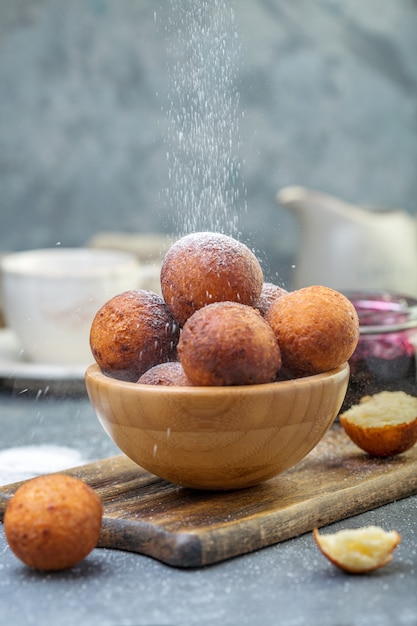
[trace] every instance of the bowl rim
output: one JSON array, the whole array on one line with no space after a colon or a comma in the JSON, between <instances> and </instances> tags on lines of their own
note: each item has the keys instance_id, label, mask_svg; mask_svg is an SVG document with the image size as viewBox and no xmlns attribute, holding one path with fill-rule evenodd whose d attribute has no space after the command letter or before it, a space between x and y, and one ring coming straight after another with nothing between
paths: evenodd
<instances>
[{"instance_id":1,"label":"bowl rim","mask_svg":"<svg viewBox=\"0 0 417 626\"><path fill-rule=\"evenodd\" d=\"M309 387L315 383L320 383L329 379L336 380L349 374L350 367L348 361L335 368L328 371L313 375L268 383L264 383L249 385L223 386L190 386L156 385L138 383L120 380L102 372L100 366L94 362L88 366L85 372L85 378L88 388L88 381L94 381L99 385L107 388L112 387L132 393L160 394L163 389L165 395L185 395L219 397L227 395L229 397L234 394L239 395L243 393L252 394L266 394L283 389L288 390L294 387Z\"/></svg>"},{"instance_id":2,"label":"bowl rim","mask_svg":"<svg viewBox=\"0 0 417 626\"><path fill-rule=\"evenodd\" d=\"M7 253L3 255L0 261L0 267L4 277L44 278L50 279L58 277L79 278L103 277L109 274L112 276L134 270L138 272L139 264L136 257L133 253L122 250L93 248L85 247L54 247L33 249Z\"/></svg>"}]
</instances>

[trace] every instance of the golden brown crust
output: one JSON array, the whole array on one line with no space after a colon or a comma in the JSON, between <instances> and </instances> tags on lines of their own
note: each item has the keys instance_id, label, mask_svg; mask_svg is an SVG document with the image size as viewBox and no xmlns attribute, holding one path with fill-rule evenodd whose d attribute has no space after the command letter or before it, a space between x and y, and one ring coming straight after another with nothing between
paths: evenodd
<instances>
[{"instance_id":1,"label":"golden brown crust","mask_svg":"<svg viewBox=\"0 0 417 626\"><path fill-rule=\"evenodd\" d=\"M284 288L269 282L263 284L261 293L254 305L264 318L271 305L275 300L288 292Z\"/></svg>"},{"instance_id":2,"label":"golden brown crust","mask_svg":"<svg viewBox=\"0 0 417 626\"><path fill-rule=\"evenodd\" d=\"M217 233L194 233L184 237L173 244L164 258L161 270L161 288L163 296L178 323L183 326L188 318L197 310L211 303L222 301L233 301L252 306L260 295L263 283L263 273L258 260L246 245L228 236Z\"/></svg>"},{"instance_id":3,"label":"golden brown crust","mask_svg":"<svg viewBox=\"0 0 417 626\"><path fill-rule=\"evenodd\" d=\"M146 371L157 364L175 359L176 355L176 347L179 335L179 329L163 299L158 295L152 292L143 290L131 290L118 295L109 300L97 313L93 321L90 332L90 344L93 356L103 372L120 379L135 382Z\"/></svg>"},{"instance_id":4,"label":"golden brown crust","mask_svg":"<svg viewBox=\"0 0 417 626\"><path fill-rule=\"evenodd\" d=\"M139 378L138 383L141 384L173 386L193 386L190 380L186 375L180 362L168 362L166 363L158 364L148 370Z\"/></svg>"},{"instance_id":5,"label":"golden brown crust","mask_svg":"<svg viewBox=\"0 0 417 626\"><path fill-rule=\"evenodd\" d=\"M4 527L7 540L11 549L19 559L29 566L41 570L60 570L70 568L88 555L96 546L100 537L103 508L101 501L97 494L85 483L75 478L61 474L52 474L29 480L18 489L7 505L4 518Z\"/></svg>"},{"instance_id":6,"label":"golden brown crust","mask_svg":"<svg viewBox=\"0 0 417 626\"><path fill-rule=\"evenodd\" d=\"M272 303L266 315L266 319L274 330L281 350L283 366L297 376L318 374L336 368L348 360L355 350L359 337L359 322L355 308L347 298L335 290L321 286L310 286L283 295Z\"/></svg>"},{"instance_id":7,"label":"golden brown crust","mask_svg":"<svg viewBox=\"0 0 417 626\"><path fill-rule=\"evenodd\" d=\"M417 418L412 422L393 425L389 425L366 427L352 423L342 415L338 418L346 433L357 446L371 455L377 457L388 457L403 453L415 445L417 438Z\"/></svg>"},{"instance_id":8,"label":"golden brown crust","mask_svg":"<svg viewBox=\"0 0 417 626\"><path fill-rule=\"evenodd\" d=\"M401 541L401 535L396 531L390 531L386 532L379 528L370 526L362 528L344 531L328 535L320 535L318 528L313 528L313 536L316 544L324 556L335 566L351 574L364 574L372 572L385 566L392 561L394 551Z\"/></svg>"},{"instance_id":9,"label":"golden brown crust","mask_svg":"<svg viewBox=\"0 0 417 626\"><path fill-rule=\"evenodd\" d=\"M271 382L275 380L281 364L279 347L272 329L255 308L233 302L222 302L209 305L199 310L190 317L183 328L178 347L178 353L185 372L194 385L210 386L233 385L247 385Z\"/></svg>"},{"instance_id":10,"label":"golden brown crust","mask_svg":"<svg viewBox=\"0 0 417 626\"><path fill-rule=\"evenodd\" d=\"M417 441L417 398L402 391L383 391L370 396L363 396L358 404L352 406L341 415L339 419L346 433L357 446L373 456L382 457L393 456L404 452L411 448Z\"/></svg>"}]
</instances>

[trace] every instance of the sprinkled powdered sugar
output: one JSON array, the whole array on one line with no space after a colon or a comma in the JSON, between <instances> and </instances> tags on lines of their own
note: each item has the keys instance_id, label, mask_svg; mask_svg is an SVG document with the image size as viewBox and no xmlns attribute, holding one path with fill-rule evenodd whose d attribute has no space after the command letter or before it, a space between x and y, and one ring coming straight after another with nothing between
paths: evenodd
<instances>
[{"instance_id":1,"label":"sprinkled powdered sugar","mask_svg":"<svg viewBox=\"0 0 417 626\"><path fill-rule=\"evenodd\" d=\"M70 467L74 467L86 462L79 451L73 448L62 446L47 444L41 445L33 445L14 447L0 451L0 484L6 484L23 480L46 473L60 471Z\"/></svg>"},{"instance_id":2,"label":"sprinkled powdered sugar","mask_svg":"<svg viewBox=\"0 0 417 626\"><path fill-rule=\"evenodd\" d=\"M169 37L168 57L171 64L168 104L164 112L168 122L166 141L169 182L167 201L177 219L180 234L201 230L212 230L237 235L237 216L244 206L244 189L241 179L241 166L236 157L240 147L239 130L239 95L236 87L239 44L234 25L233 1L227 3L223 0L201 0L197 2L178 0L171 0L167 30Z\"/></svg>"},{"instance_id":3,"label":"sprinkled powdered sugar","mask_svg":"<svg viewBox=\"0 0 417 626\"><path fill-rule=\"evenodd\" d=\"M253 254L245 244L234 239L230 236L215 232L203 232L195 232L185 236L173 243L166 256L168 259L171 253L177 253L183 251L193 250L197 252L203 260L207 256L210 260L215 257L220 261L230 255L238 255L243 257L247 254Z\"/></svg>"}]
</instances>

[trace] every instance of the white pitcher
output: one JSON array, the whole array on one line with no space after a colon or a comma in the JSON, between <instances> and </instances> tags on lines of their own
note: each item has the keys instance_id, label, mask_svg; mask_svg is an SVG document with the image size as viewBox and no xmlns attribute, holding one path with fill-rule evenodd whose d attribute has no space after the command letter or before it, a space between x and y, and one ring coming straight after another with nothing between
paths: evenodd
<instances>
[{"instance_id":1,"label":"white pitcher","mask_svg":"<svg viewBox=\"0 0 417 626\"><path fill-rule=\"evenodd\" d=\"M294 276L294 288L315 284L321 284L340 290L369 289L388 289L417 297L417 224L415 219L403 210L372 210L353 205L327 194L298 186L291 186L281 189L277 195L277 200L280 205L293 211L298 218L301 230L301 238Z\"/></svg>"}]
</instances>

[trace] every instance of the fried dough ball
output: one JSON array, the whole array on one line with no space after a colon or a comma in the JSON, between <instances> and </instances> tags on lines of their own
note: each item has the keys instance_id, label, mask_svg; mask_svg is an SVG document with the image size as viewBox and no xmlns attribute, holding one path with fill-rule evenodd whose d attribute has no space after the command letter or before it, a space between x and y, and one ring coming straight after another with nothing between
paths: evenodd
<instances>
[{"instance_id":1,"label":"fried dough ball","mask_svg":"<svg viewBox=\"0 0 417 626\"><path fill-rule=\"evenodd\" d=\"M218 233L202 232L188 235L175 242L168 251L164 258L161 270L161 288L163 296L178 323L182 326L195 311L209 304L222 301L233 301L248 305L253 305L261 293L263 282L263 273L258 260L246 245L228 236Z\"/></svg>"},{"instance_id":2,"label":"fried dough ball","mask_svg":"<svg viewBox=\"0 0 417 626\"><path fill-rule=\"evenodd\" d=\"M178 386L192 386L191 382L185 373L180 362L169 362L156 365L148 370L139 378L138 383L141 384L157 385Z\"/></svg>"},{"instance_id":3,"label":"fried dough ball","mask_svg":"<svg viewBox=\"0 0 417 626\"><path fill-rule=\"evenodd\" d=\"M4 529L9 546L16 556L28 566L36 569L50 571L70 568L85 558L96 546L100 537L103 509L102 503L99 497L89 486L79 479L62 474L51 474L29 480L19 487L8 503L4 517Z\"/></svg>"},{"instance_id":4,"label":"fried dough ball","mask_svg":"<svg viewBox=\"0 0 417 626\"><path fill-rule=\"evenodd\" d=\"M313 529L313 537L322 554L334 565L351 574L360 574L372 572L386 565L392 561L394 551L401 541L401 535L396 531L386 531L376 526L366 526L368 527L341 530L334 533L320 534L317 528Z\"/></svg>"},{"instance_id":5,"label":"fried dough ball","mask_svg":"<svg viewBox=\"0 0 417 626\"><path fill-rule=\"evenodd\" d=\"M135 383L141 375L156 364L176 359L176 347L179 336L179 329L162 297L152 292L144 290L130 290L115 296L102 306L96 314L90 330L90 345L93 356L103 372L115 378Z\"/></svg>"},{"instance_id":6,"label":"fried dough ball","mask_svg":"<svg viewBox=\"0 0 417 626\"><path fill-rule=\"evenodd\" d=\"M178 346L178 354L185 372L194 385L209 386L236 385L246 385L273 382L281 365L280 350L273 331L257 310L249 306L232 302L219 302L207 306L194 313L184 325Z\"/></svg>"},{"instance_id":7,"label":"fried dough ball","mask_svg":"<svg viewBox=\"0 0 417 626\"><path fill-rule=\"evenodd\" d=\"M359 325L358 316L353 305L344 295L330 288L322 286L310 286L283 295L272 303L266 315L266 319L274 330L281 350L283 366L297 376L312 375L328 371L340 366L349 359L356 347L359 337Z\"/></svg>"},{"instance_id":8,"label":"fried dough ball","mask_svg":"<svg viewBox=\"0 0 417 626\"><path fill-rule=\"evenodd\" d=\"M417 398L407 394L403 391L384 391L371 396L364 396L357 405L351 407L338 417L346 433L357 446L371 455L378 457L384 457L393 456L404 452L414 446L417 441Z\"/></svg>"},{"instance_id":9,"label":"fried dough ball","mask_svg":"<svg viewBox=\"0 0 417 626\"><path fill-rule=\"evenodd\" d=\"M289 293L285 289L279 286L269 282L263 284L261 293L254 305L260 312L262 316L265 316L269 308L274 300L287 293Z\"/></svg>"}]
</instances>

